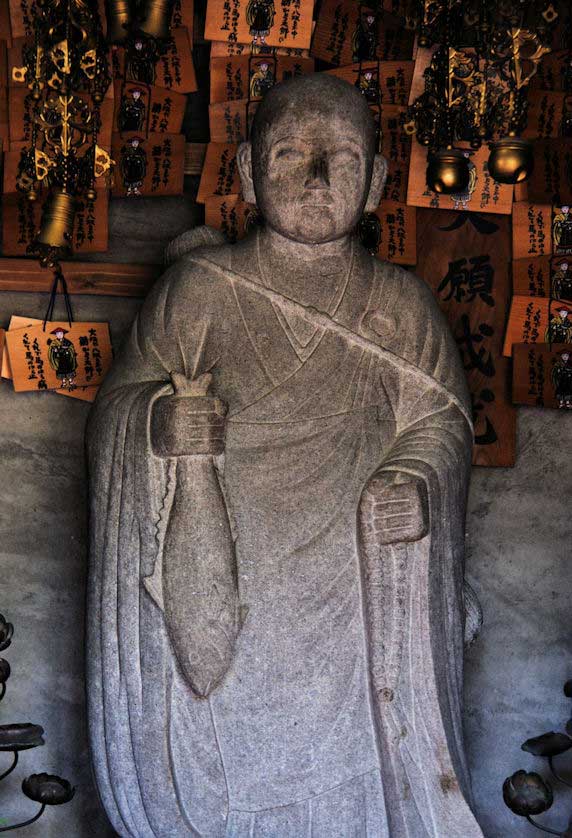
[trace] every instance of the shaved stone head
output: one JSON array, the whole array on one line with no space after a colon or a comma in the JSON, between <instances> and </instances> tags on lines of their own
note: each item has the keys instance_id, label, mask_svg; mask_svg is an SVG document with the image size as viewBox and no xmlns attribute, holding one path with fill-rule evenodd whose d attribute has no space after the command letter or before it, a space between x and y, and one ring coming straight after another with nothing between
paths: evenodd
<instances>
[{"instance_id":1,"label":"shaved stone head","mask_svg":"<svg viewBox=\"0 0 572 838\"><path fill-rule=\"evenodd\" d=\"M261 102L254 117L250 142L239 146L238 161L245 200L256 203L267 226L289 239L307 244L314 244L337 240L352 232L364 211L372 211L378 206L385 178L386 162L376 151L376 129L372 114L364 98L354 86L336 77L321 73L297 77L274 87Z\"/></svg>"},{"instance_id":2,"label":"shaved stone head","mask_svg":"<svg viewBox=\"0 0 572 838\"><path fill-rule=\"evenodd\" d=\"M337 122L341 116L353 125L363 136L371 155L372 161L376 150L376 130L372 114L364 97L355 86L334 76L323 73L316 73L295 77L273 87L258 106L254 118L251 133L251 140L254 158L258 156L263 141L269 127L276 124L276 120L291 120L293 125L307 115L318 122L331 122L334 118Z\"/></svg>"}]
</instances>

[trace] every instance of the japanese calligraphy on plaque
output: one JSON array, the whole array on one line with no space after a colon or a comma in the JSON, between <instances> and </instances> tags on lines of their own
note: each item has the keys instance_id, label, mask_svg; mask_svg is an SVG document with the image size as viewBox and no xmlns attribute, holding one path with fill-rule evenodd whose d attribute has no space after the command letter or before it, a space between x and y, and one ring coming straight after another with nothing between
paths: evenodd
<instances>
[{"instance_id":1,"label":"japanese calligraphy on plaque","mask_svg":"<svg viewBox=\"0 0 572 838\"><path fill-rule=\"evenodd\" d=\"M510 219L498 215L461 212L454 213L424 209L417 212L417 272L429 285L448 320L458 345L470 388L475 429L474 465L511 466L515 459L516 413L511 403L509 362L501 355L505 315L509 297Z\"/></svg>"},{"instance_id":2,"label":"japanese calligraphy on plaque","mask_svg":"<svg viewBox=\"0 0 572 838\"><path fill-rule=\"evenodd\" d=\"M515 295L512 299L510 309L503 351L504 355L508 357L512 355L513 344L524 343L532 344L539 343L559 343L572 342L572 305L564 300Z\"/></svg>"},{"instance_id":3,"label":"japanese calligraphy on plaque","mask_svg":"<svg viewBox=\"0 0 572 838\"><path fill-rule=\"evenodd\" d=\"M408 205L448 210L495 213L506 215L511 214L513 199L513 186L495 182L488 172L487 163L490 151L485 144L478 150L466 148L462 149L469 161L470 179L467 188L461 193L450 195L439 195L428 188L426 181L427 157L427 148L414 141L411 147L407 201Z\"/></svg>"},{"instance_id":4,"label":"japanese calligraphy on plaque","mask_svg":"<svg viewBox=\"0 0 572 838\"><path fill-rule=\"evenodd\" d=\"M213 195L218 196L239 195L241 191L240 181L236 159L237 144L219 143L209 143L207 149L203 166L197 197L197 203L203 203L207 197Z\"/></svg>"},{"instance_id":5,"label":"japanese calligraphy on plaque","mask_svg":"<svg viewBox=\"0 0 572 838\"><path fill-rule=\"evenodd\" d=\"M560 204L568 202L572 204L572 139L545 139L534 142L535 166L527 185L527 197L531 202Z\"/></svg>"},{"instance_id":6,"label":"japanese calligraphy on plaque","mask_svg":"<svg viewBox=\"0 0 572 838\"><path fill-rule=\"evenodd\" d=\"M239 195L216 196L212 195L205 199L205 223L210 226L222 231L229 242L233 243L242 238L258 224L258 214L255 207L243 201Z\"/></svg>"},{"instance_id":7,"label":"japanese calligraphy on plaque","mask_svg":"<svg viewBox=\"0 0 572 838\"><path fill-rule=\"evenodd\" d=\"M311 55L336 66L340 66L379 59L384 60L412 59L413 53L414 32L403 27L403 19L382 8L382 4L378 4L376 8L350 0L322 0L311 46Z\"/></svg>"},{"instance_id":8,"label":"japanese calligraphy on plaque","mask_svg":"<svg viewBox=\"0 0 572 838\"><path fill-rule=\"evenodd\" d=\"M377 242L375 249L368 246L368 239L362 235L362 240L366 247L381 259L399 264L411 266L415 264L417 259L416 242L416 210L401 202L389 200L383 200L381 204L373 214L379 222L375 230L365 231L369 237L376 236L372 243Z\"/></svg>"},{"instance_id":9,"label":"japanese calligraphy on plaque","mask_svg":"<svg viewBox=\"0 0 572 838\"><path fill-rule=\"evenodd\" d=\"M276 56L260 54L244 54L235 56L221 57L211 57L210 68L210 104L240 100L262 98L265 92L275 84L296 76L314 72L314 59L286 56Z\"/></svg>"},{"instance_id":10,"label":"japanese calligraphy on plaque","mask_svg":"<svg viewBox=\"0 0 572 838\"><path fill-rule=\"evenodd\" d=\"M513 222L513 259L520 259L552 254L552 207L545 204L534 204L527 202L518 202L514 204L512 216Z\"/></svg>"},{"instance_id":11,"label":"japanese calligraphy on plaque","mask_svg":"<svg viewBox=\"0 0 572 838\"><path fill-rule=\"evenodd\" d=\"M145 136L156 133L180 133L182 126L186 104L186 96L160 87L151 87L133 82L115 81L115 97L116 103L114 119L114 130L123 133L136 132Z\"/></svg>"},{"instance_id":12,"label":"japanese calligraphy on plaque","mask_svg":"<svg viewBox=\"0 0 572 838\"><path fill-rule=\"evenodd\" d=\"M232 45L237 44L250 44L256 47L284 47L308 49L311 37L314 0L208 0L205 28L205 39L216 41L225 41Z\"/></svg>"},{"instance_id":13,"label":"japanese calligraphy on plaque","mask_svg":"<svg viewBox=\"0 0 572 838\"><path fill-rule=\"evenodd\" d=\"M172 30L164 52L152 59L144 54L145 45L143 41L134 41L132 48L128 52L125 48L113 46L112 51L112 66L114 79L160 87L180 93L190 93L198 90L188 30L184 26Z\"/></svg>"},{"instance_id":14,"label":"japanese calligraphy on plaque","mask_svg":"<svg viewBox=\"0 0 572 838\"><path fill-rule=\"evenodd\" d=\"M19 329L9 329L5 336L14 390L19 391L70 389L82 386L95 386L101 383L111 364L112 354L108 323L84 323L50 322L43 329L43 324L32 324Z\"/></svg>"},{"instance_id":15,"label":"japanese calligraphy on plaque","mask_svg":"<svg viewBox=\"0 0 572 838\"><path fill-rule=\"evenodd\" d=\"M516 343L513 347L513 400L515 404L520 404L572 410L572 344L549 345L544 343L533 345Z\"/></svg>"},{"instance_id":16,"label":"japanese calligraphy on plaque","mask_svg":"<svg viewBox=\"0 0 572 838\"><path fill-rule=\"evenodd\" d=\"M412 83L415 62L405 60L401 61L367 61L337 68L327 73L337 76L356 86L365 97L367 101L388 105L396 105L407 106L409 99L409 95Z\"/></svg>"},{"instance_id":17,"label":"japanese calligraphy on plaque","mask_svg":"<svg viewBox=\"0 0 572 838\"><path fill-rule=\"evenodd\" d=\"M521 259L513 262L513 291L515 295L537 297L550 297L558 301L572 301L572 259L565 256L542 256L529 259Z\"/></svg>"},{"instance_id":18,"label":"japanese calligraphy on plaque","mask_svg":"<svg viewBox=\"0 0 572 838\"><path fill-rule=\"evenodd\" d=\"M256 111L257 102L248 99L217 103L209 105L209 124L211 141L215 143L225 143L238 144L248 138L254 115Z\"/></svg>"}]
</instances>

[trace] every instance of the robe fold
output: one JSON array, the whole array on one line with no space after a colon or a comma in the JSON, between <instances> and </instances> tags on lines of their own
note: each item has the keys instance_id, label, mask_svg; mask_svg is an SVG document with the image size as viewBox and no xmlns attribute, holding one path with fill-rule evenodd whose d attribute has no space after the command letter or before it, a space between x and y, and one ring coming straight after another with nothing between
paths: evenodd
<instances>
[{"instance_id":1,"label":"robe fold","mask_svg":"<svg viewBox=\"0 0 572 838\"><path fill-rule=\"evenodd\" d=\"M368 836L375 838L476 838L482 834L469 807L470 793L461 730L464 514L471 449L468 397L456 346L426 286L404 270L375 261L356 243L352 266L328 313L334 328L304 326L289 307L265 296L257 235L234 247L203 248L180 259L152 289L98 397L89 424L91 544L88 610L88 693L91 748L99 790L113 826L121 836L331 837ZM162 612L161 574L163 542L174 490L175 461L159 459L151 450L149 427L153 400L172 392L171 370L192 379L210 370L214 391L228 406L225 453L218 463L235 544L240 601L246 615L231 668L206 701L195 698L176 662ZM358 533L357 514L364 486L379 469L412 475L426 483L430 502L430 533L418 542L380 547ZM240 282L241 274L261 285L261 292ZM188 608L191 616L198 592L188 591Z\"/></svg>"}]
</instances>

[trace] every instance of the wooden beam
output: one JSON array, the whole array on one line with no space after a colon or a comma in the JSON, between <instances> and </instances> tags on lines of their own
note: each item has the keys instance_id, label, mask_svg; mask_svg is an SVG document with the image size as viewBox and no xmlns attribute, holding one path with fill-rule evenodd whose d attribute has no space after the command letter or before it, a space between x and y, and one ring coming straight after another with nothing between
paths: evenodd
<instances>
[{"instance_id":1,"label":"wooden beam","mask_svg":"<svg viewBox=\"0 0 572 838\"><path fill-rule=\"evenodd\" d=\"M162 271L161 265L136 265L119 263L93 262L94 263L69 261L62 264L69 292L73 294L102 295L130 297L144 297ZM51 270L40 267L35 260L20 258L0 258L0 291L31 292L49 292L53 281L53 274Z\"/></svg>"}]
</instances>

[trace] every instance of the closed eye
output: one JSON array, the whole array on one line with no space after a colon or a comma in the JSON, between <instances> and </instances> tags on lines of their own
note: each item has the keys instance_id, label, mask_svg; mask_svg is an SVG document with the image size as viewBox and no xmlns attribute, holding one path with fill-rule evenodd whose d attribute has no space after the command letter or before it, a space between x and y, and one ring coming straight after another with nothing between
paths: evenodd
<instances>
[{"instance_id":1,"label":"closed eye","mask_svg":"<svg viewBox=\"0 0 572 838\"><path fill-rule=\"evenodd\" d=\"M292 162L300 161L304 156L303 152L298 149L290 148L282 148L276 151L274 156L275 160L279 160L283 161Z\"/></svg>"}]
</instances>

